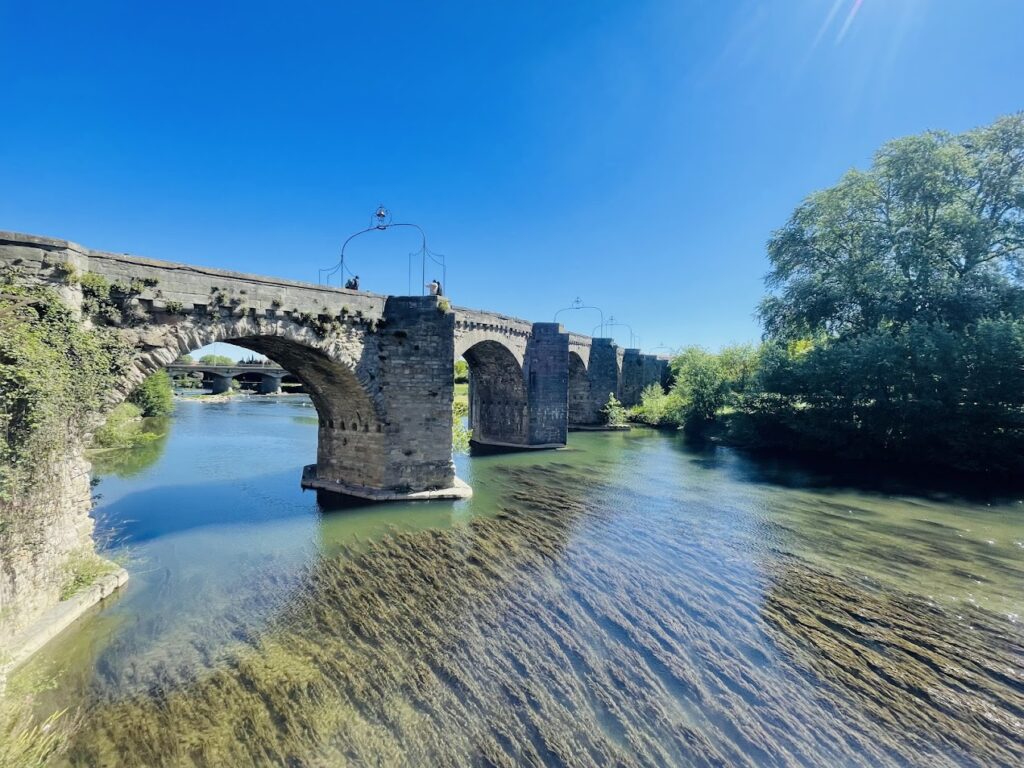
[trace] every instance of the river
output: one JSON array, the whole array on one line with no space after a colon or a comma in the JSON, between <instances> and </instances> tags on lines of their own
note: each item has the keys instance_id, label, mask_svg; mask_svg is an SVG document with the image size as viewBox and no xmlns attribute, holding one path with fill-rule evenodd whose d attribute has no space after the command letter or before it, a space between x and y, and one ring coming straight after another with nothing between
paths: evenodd
<instances>
[{"instance_id":1,"label":"river","mask_svg":"<svg viewBox=\"0 0 1024 768\"><path fill-rule=\"evenodd\" d=\"M679 437L651 431L573 434L565 451L457 458L458 474L476 489L472 501L324 509L298 485L302 465L315 460L316 414L304 396L178 403L167 436L128 456L98 463L98 536L131 573L129 585L53 642L20 673L45 688L40 708L70 707L82 714L66 760L74 766L700 765L1022 765L1024 758L1024 506L1020 499L879 489L781 464L766 465L723 447L691 448Z\"/></svg>"}]
</instances>

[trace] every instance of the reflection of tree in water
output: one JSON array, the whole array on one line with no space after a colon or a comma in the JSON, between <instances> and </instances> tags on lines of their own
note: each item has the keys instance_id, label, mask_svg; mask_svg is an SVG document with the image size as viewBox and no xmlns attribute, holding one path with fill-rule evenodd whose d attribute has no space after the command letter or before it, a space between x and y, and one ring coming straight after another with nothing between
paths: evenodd
<instances>
[{"instance_id":1,"label":"reflection of tree in water","mask_svg":"<svg viewBox=\"0 0 1024 768\"><path fill-rule=\"evenodd\" d=\"M171 428L171 417L148 417L138 422L138 430L127 438L129 445L123 448L99 451L90 454L89 458L93 467L94 474L98 476L113 475L123 478L134 476L151 466L162 456L166 447Z\"/></svg>"},{"instance_id":2,"label":"reflection of tree in water","mask_svg":"<svg viewBox=\"0 0 1024 768\"><path fill-rule=\"evenodd\" d=\"M217 629L237 638L227 653L202 665L170 658L130 664L132 676L145 686L133 695L98 696L71 753L75 764L164 765L288 764L293 765L885 765L966 761L1008 762L1021 754L1011 715L1024 707L1007 671L1020 668L1020 644L990 628L969 643L964 667L958 671L957 635L927 607L879 598L782 554L757 572L727 549L709 554L683 516L657 510L624 521L612 488L570 466L550 465L495 468L505 489L499 513L450 528L403 532L322 558L297 578L266 570ZM246 602L279 601L267 627L248 620ZM883 719L870 706L871 696L893 708ZM190 641L201 657L203 626ZM924 731L928 717L947 727ZM988 692L968 696L968 684Z\"/></svg>"}]
</instances>

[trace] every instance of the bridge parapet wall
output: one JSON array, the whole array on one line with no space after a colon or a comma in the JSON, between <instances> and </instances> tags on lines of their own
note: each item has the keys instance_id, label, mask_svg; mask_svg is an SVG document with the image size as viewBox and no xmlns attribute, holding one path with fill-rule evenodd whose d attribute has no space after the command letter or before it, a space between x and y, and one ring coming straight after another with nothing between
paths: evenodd
<instances>
[{"instance_id":1,"label":"bridge parapet wall","mask_svg":"<svg viewBox=\"0 0 1024 768\"><path fill-rule=\"evenodd\" d=\"M454 359L462 357L466 351L482 341L495 341L508 349L515 357L520 367L524 363L528 339L532 333L533 327L531 323L509 316L484 311L455 308L455 336Z\"/></svg>"},{"instance_id":2,"label":"bridge parapet wall","mask_svg":"<svg viewBox=\"0 0 1024 768\"><path fill-rule=\"evenodd\" d=\"M50 284L58 289L69 306L79 307L82 297L81 278L88 275L97 276L112 285L140 289L130 303L140 312L184 316L195 314L227 318L246 316L274 318L289 317L308 323L344 316L368 321L379 320L384 313L385 296L263 276L174 263L137 256L88 249L69 241L0 231L0 244L4 250L4 261L17 267L23 280Z\"/></svg>"}]
</instances>

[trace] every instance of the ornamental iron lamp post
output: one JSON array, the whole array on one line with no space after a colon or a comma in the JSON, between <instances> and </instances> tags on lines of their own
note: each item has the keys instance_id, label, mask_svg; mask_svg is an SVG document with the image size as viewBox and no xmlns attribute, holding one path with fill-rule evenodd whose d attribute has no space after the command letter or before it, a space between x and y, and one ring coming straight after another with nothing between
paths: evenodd
<instances>
[{"instance_id":1,"label":"ornamental iron lamp post","mask_svg":"<svg viewBox=\"0 0 1024 768\"><path fill-rule=\"evenodd\" d=\"M639 344L641 340L639 336L635 335L631 327L627 324L616 321L613 315L609 316L608 321L603 324L605 328L623 327L629 330L630 336L630 347L635 349L634 344ZM596 331L597 327L593 330Z\"/></svg>"},{"instance_id":2,"label":"ornamental iron lamp post","mask_svg":"<svg viewBox=\"0 0 1024 768\"><path fill-rule=\"evenodd\" d=\"M570 305L559 310L554 314L553 322L557 322L559 314L566 311L587 310L593 310L598 312L601 319L600 326L602 334L605 322L603 311L598 307L585 304L581 298L577 297Z\"/></svg>"},{"instance_id":3,"label":"ornamental iron lamp post","mask_svg":"<svg viewBox=\"0 0 1024 768\"><path fill-rule=\"evenodd\" d=\"M428 259L442 270L442 288L447 291L447 269L444 255L432 252L428 247L424 230L418 224L405 222L393 222L391 212L382 204L376 210L371 217L368 227L354 233L347 238L342 245L338 261L334 266L318 269L318 284L330 285L331 279L336 273L339 277L339 288L343 285L345 275L355 276L345 263L346 249L350 242L360 236L370 232L387 230L393 228L405 227L412 228L419 232L421 240L421 247L419 251L410 253L408 257L408 292L412 295L411 286L413 257L418 254L421 258L421 295L426 294L426 267Z\"/></svg>"}]
</instances>

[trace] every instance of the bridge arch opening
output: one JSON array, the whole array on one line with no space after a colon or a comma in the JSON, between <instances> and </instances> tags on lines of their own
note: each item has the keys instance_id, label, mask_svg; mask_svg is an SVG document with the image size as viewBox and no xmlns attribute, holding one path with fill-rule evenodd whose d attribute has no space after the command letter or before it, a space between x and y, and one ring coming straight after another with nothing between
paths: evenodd
<instances>
[{"instance_id":1,"label":"bridge arch opening","mask_svg":"<svg viewBox=\"0 0 1024 768\"><path fill-rule=\"evenodd\" d=\"M122 400L148 375L162 369L183 355L217 341L226 342L264 355L289 373L309 396L318 414L318 443L316 461L318 475L344 479L344 485L357 489L379 487L386 482L385 420L380 406L371 395L371 383L363 380L355 370L358 360L347 361L332 349L322 349L301 329L276 335L246 334L237 333L239 328L210 328L207 333L168 338L168 345L139 358L131 377L131 382L120 394ZM232 378L259 378L261 387L267 387L266 378L272 378L276 387L282 378L258 372L238 374Z\"/></svg>"},{"instance_id":2,"label":"bridge arch opening","mask_svg":"<svg viewBox=\"0 0 1024 768\"><path fill-rule=\"evenodd\" d=\"M257 370L253 370L237 374L232 378L239 384L240 388L244 391L256 392L260 394L272 394L280 391L281 376Z\"/></svg>"},{"instance_id":3,"label":"bridge arch opening","mask_svg":"<svg viewBox=\"0 0 1024 768\"><path fill-rule=\"evenodd\" d=\"M520 446L528 443L528 397L522 366L514 353L498 341L484 340L469 347L463 354L469 368L469 427L472 431L472 442L483 445L506 446Z\"/></svg>"}]
</instances>

